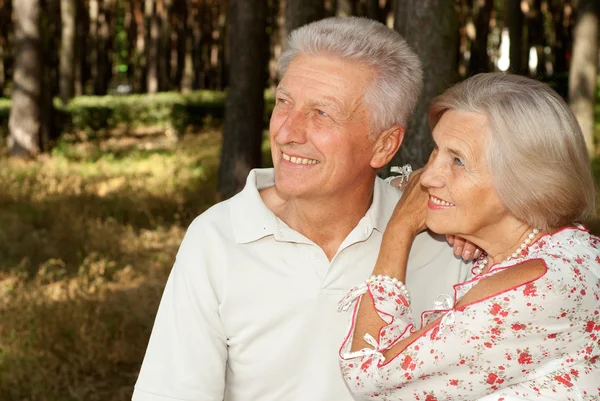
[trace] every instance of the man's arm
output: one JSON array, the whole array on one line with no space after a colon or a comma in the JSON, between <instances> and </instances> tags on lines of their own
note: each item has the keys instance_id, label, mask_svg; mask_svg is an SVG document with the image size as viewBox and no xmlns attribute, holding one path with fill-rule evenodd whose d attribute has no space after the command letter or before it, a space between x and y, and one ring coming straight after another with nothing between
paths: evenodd
<instances>
[{"instance_id":1,"label":"man's arm","mask_svg":"<svg viewBox=\"0 0 600 401\"><path fill-rule=\"evenodd\" d=\"M227 353L226 337L219 314L219 291L222 281L222 266L210 266L210 262L206 255L206 237L200 233L207 232L197 220L190 228L183 241L174 266L166 285L154 325L152 333L133 396L133 401L172 401L176 400L219 401L223 400Z\"/></svg>"}]
</instances>

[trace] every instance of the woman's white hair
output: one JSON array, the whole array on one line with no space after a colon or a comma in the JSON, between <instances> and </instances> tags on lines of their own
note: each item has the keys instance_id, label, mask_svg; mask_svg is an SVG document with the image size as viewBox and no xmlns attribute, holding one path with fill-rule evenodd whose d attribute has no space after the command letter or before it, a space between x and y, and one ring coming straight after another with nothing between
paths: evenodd
<instances>
[{"instance_id":1,"label":"woman's white hair","mask_svg":"<svg viewBox=\"0 0 600 401\"><path fill-rule=\"evenodd\" d=\"M416 53L412 51L404 39L395 31L378 22L364 18L352 17L334 17L317 21L303 26L291 32L288 42L288 49L283 52L278 62L280 75L283 76L292 59L299 53L305 53L314 56L332 56L366 65L374 71L375 77L365 94L364 101L371 114L371 130L377 134L395 125L406 126L409 118L414 111L423 83L423 76L421 63Z\"/></svg>"},{"instance_id":2,"label":"woman's white hair","mask_svg":"<svg viewBox=\"0 0 600 401\"><path fill-rule=\"evenodd\" d=\"M563 99L547 85L527 77L498 73L487 73L474 76L452 87L432 101L429 111L429 122L432 130L446 111L469 112L486 115L493 139L488 143L487 155L495 189L510 214L532 226L545 230L566 226L589 217L595 212L595 186L584 138L576 119Z\"/></svg>"}]
</instances>

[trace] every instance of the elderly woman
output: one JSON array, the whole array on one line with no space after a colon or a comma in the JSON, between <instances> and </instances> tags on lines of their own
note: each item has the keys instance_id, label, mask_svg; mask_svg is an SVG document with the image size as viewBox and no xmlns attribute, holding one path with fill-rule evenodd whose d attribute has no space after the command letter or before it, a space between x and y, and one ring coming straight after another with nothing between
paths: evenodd
<instances>
[{"instance_id":1,"label":"elderly woman","mask_svg":"<svg viewBox=\"0 0 600 401\"><path fill-rule=\"evenodd\" d=\"M563 100L546 85L524 77L498 74L480 74L458 84L434 100L429 112L435 145L428 164L420 175L413 176L386 230L372 278L352 289L340 305L342 309L353 307L349 332L340 349L341 370L351 390L362 399L395 400L589 400L600 398L600 240L576 223L594 212L595 191L584 140L579 127ZM417 323L411 320L410 296L404 284L407 256L415 235L426 228L441 234L454 234L469 240L486 252L473 265L471 277L454 287L454 296L441 296Z\"/></svg>"}]
</instances>

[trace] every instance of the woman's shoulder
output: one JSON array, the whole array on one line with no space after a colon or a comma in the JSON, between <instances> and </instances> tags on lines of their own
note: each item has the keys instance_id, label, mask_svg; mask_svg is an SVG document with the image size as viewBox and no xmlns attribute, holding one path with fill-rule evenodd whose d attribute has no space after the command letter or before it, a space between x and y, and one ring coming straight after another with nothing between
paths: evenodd
<instances>
[{"instance_id":1,"label":"woman's shoulder","mask_svg":"<svg viewBox=\"0 0 600 401\"><path fill-rule=\"evenodd\" d=\"M554 233L543 236L530 247L529 254L529 258L543 260L547 267L550 276L556 276L560 277L566 275L571 277L579 275L586 276L596 279L600 279L600 238L591 234L584 228L580 226L575 226L562 229Z\"/></svg>"}]
</instances>

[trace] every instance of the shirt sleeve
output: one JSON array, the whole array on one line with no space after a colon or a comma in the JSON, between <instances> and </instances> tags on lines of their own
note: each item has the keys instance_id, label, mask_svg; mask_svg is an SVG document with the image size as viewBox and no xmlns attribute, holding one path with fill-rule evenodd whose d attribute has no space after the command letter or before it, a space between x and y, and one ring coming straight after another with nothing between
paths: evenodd
<instances>
[{"instance_id":1,"label":"shirt sleeve","mask_svg":"<svg viewBox=\"0 0 600 401\"><path fill-rule=\"evenodd\" d=\"M222 281L222 269L210 265L210 259L202 252L207 240L203 238L201 224L196 219L186 234L167 282L158 311L146 353L133 395L133 401L165 401L169 400L222 401L224 394L225 370L227 355L226 336L219 314L218 290Z\"/></svg>"},{"instance_id":2,"label":"shirt sleeve","mask_svg":"<svg viewBox=\"0 0 600 401\"><path fill-rule=\"evenodd\" d=\"M593 340L585 332L596 301L585 290L580 283L549 279L544 277L510 289L473 304L444 311L440 320L418 337L397 355L386 360L381 353L394 342L407 337L407 331L400 327L394 331L402 334L387 340L380 334L402 321L405 329L413 325L403 312L393 317L384 318L394 307L395 299L384 291L379 299L374 298L377 311L388 324L382 328L373 348L353 353L348 352L357 311L357 300L351 318L350 331L340 350L340 361L343 375L351 390L365 399L420 399L435 400L440 399L472 400L497 392L510 386L532 380L539 376L551 377L553 387L568 391L569 383L558 373L555 380L553 372L568 371L570 367L586 361L594 350Z\"/></svg>"},{"instance_id":3,"label":"shirt sleeve","mask_svg":"<svg viewBox=\"0 0 600 401\"><path fill-rule=\"evenodd\" d=\"M377 382L378 369L370 368L384 362L383 352L399 341L411 335L414 330L411 310L408 301L393 282L385 280L379 280L375 282L367 282L351 289L347 295L340 303L340 309L344 310L353 305L353 312L351 318L349 332L344 341L340 350L340 361L342 372L348 384L354 393L359 393L369 389L369 385ZM372 302L380 318L387 323L379 330L377 341L369 334L365 334L365 340L373 348L365 348L351 353L351 348L357 315L360 302Z\"/></svg>"}]
</instances>

